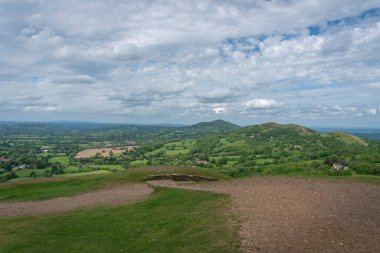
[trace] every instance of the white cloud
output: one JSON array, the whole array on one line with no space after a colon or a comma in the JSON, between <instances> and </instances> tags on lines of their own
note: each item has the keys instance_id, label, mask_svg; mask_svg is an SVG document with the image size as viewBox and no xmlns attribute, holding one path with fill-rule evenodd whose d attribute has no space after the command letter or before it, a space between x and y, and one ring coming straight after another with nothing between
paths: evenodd
<instances>
[{"instance_id":1,"label":"white cloud","mask_svg":"<svg viewBox=\"0 0 380 253\"><path fill-rule=\"evenodd\" d=\"M274 100L270 99L253 99L243 104L243 108L246 109L271 109L280 106L280 103Z\"/></svg>"},{"instance_id":2,"label":"white cloud","mask_svg":"<svg viewBox=\"0 0 380 253\"><path fill-rule=\"evenodd\" d=\"M243 114L253 114L255 109L261 111L256 120L264 120L268 117L286 118L292 115L301 118L324 118L332 120L350 114L364 122L364 117L379 121L378 115L380 70L378 61L380 54L380 16L366 14L365 20L357 16L365 11L379 6L378 1L328 0L280 1L233 1L199 0L188 2L135 0L127 1L82 1L42 1L0 1L0 35L2 39L0 46L0 85L1 117L24 117L28 111L39 111L40 119L44 118L44 112L56 110L57 119L64 117L80 118L84 115L102 120L120 120L110 115L128 115L130 121L196 121L200 119L211 119L218 113L237 122L248 121ZM352 16L356 22L328 25L328 21ZM321 34L310 35L308 29L310 25L320 26Z\"/></svg>"},{"instance_id":3,"label":"white cloud","mask_svg":"<svg viewBox=\"0 0 380 253\"><path fill-rule=\"evenodd\" d=\"M216 115L217 114L222 114L226 112L227 112L227 108L223 107L217 107L213 108L213 109Z\"/></svg>"},{"instance_id":4,"label":"white cloud","mask_svg":"<svg viewBox=\"0 0 380 253\"><path fill-rule=\"evenodd\" d=\"M377 113L377 109L375 108L369 108L367 111L368 114L372 115L376 115Z\"/></svg>"},{"instance_id":5,"label":"white cloud","mask_svg":"<svg viewBox=\"0 0 380 253\"><path fill-rule=\"evenodd\" d=\"M27 106L22 109L23 111L30 112L56 112L60 111L59 107L50 105L48 106Z\"/></svg>"}]
</instances>

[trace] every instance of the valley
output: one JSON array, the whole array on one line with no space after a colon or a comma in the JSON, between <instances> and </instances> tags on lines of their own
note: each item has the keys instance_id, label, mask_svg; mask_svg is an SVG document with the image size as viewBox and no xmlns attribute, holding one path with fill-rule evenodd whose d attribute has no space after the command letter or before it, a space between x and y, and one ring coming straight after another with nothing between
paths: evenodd
<instances>
[{"instance_id":1,"label":"valley","mask_svg":"<svg viewBox=\"0 0 380 253\"><path fill-rule=\"evenodd\" d=\"M0 158L0 224L1 252L79 252L145 252L376 252L380 250L376 237L379 232L380 156L380 143L341 131L321 132L300 125L269 123L242 127L222 120L186 126L92 125L67 123L63 124L43 123L0 123ZM195 182L195 178L207 178L214 181Z\"/></svg>"}]
</instances>

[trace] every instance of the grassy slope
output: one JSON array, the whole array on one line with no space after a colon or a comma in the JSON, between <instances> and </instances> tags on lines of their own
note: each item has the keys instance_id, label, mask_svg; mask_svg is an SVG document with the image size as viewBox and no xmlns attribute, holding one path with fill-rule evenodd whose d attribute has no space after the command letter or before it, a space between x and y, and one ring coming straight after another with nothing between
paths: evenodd
<instances>
[{"instance_id":1,"label":"grassy slope","mask_svg":"<svg viewBox=\"0 0 380 253\"><path fill-rule=\"evenodd\" d=\"M147 175L166 172L164 168L161 172L155 171L147 171L142 168L131 168L131 169L119 171L113 173L85 176L81 177L42 179L18 181L0 184L0 202L8 202L26 200L39 200L53 198L63 196L70 196L97 189L104 187L111 184L117 184L129 182L140 182ZM220 178L227 178L226 176L204 169L200 169L189 167L178 167L174 170L170 167L166 167L168 173L178 173L209 176Z\"/></svg>"},{"instance_id":2,"label":"grassy slope","mask_svg":"<svg viewBox=\"0 0 380 253\"><path fill-rule=\"evenodd\" d=\"M101 208L77 211L47 217L0 219L0 235L1 241L0 252L26 252L31 253L60 252L167 252L237 252L236 242L237 235L225 224L227 218L223 210L229 202L227 196L199 191L191 191L160 188L149 200L128 206Z\"/></svg>"}]
</instances>

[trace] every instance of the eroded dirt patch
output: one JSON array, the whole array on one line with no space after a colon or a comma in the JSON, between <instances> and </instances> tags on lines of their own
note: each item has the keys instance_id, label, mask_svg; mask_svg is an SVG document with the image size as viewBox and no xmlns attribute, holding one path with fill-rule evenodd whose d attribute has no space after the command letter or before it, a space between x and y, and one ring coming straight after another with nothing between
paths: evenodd
<instances>
[{"instance_id":1,"label":"eroded dirt patch","mask_svg":"<svg viewBox=\"0 0 380 253\"><path fill-rule=\"evenodd\" d=\"M241 249L246 252L343 252L370 252L375 253L380 252L380 186L376 185L346 182L339 182L320 180L313 180L277 177L261 177L238 180L224 181L196 184L190 184L180 183L168 180L158 181L149 181L151 185L159 186L211 191L228 194L232 197L232 210L237 218L239 216L240 227Z\"/></svg>"},{"instance_id":2,"label":"eroded dirt patch","mask_svg":"<svg viewBox=\"0 0 380 253\"><path fill-rule=\"evenodd\" d=\"M0 217L24 216L26 215L31 216L68 211L73 209L82 208L105 205L118 205L125 204L144 199L146 197L153 192L152 188L146 184L128 184L117 186L112 188L104 189L70 197L63 197L40 201L30 201L11 203L0 203Z\"/></svg>"}]
</instances>

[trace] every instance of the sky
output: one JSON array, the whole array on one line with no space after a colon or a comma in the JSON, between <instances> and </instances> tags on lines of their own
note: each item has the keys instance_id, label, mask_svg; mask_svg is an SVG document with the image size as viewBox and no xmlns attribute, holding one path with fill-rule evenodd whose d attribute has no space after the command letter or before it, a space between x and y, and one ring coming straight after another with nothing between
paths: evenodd
<instances>
[{"instance_id":1,"label":"sky","mask_svg":"<svg viewBox=\"0 0 380 253\"><path fill-rule=\"evenodd\" d=\"M0 121L54 121L58 120L139 123L176 123L187 124L218 119L223 119L242 125L267 122L294 123L310 126L380 126L380 0L210 0L174 1L134 0L83 1L73 0L0 0Z\"/></svg>"}]
</instances>

